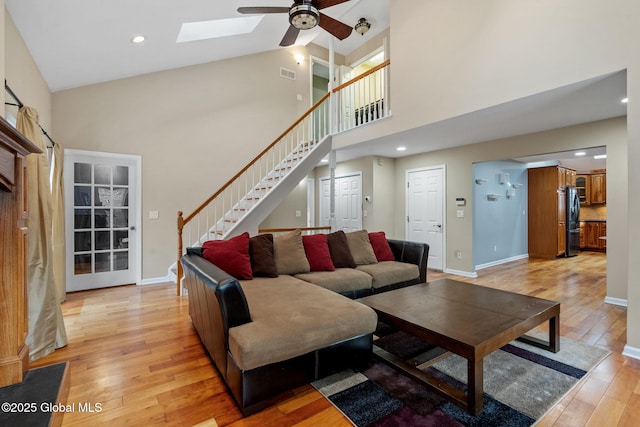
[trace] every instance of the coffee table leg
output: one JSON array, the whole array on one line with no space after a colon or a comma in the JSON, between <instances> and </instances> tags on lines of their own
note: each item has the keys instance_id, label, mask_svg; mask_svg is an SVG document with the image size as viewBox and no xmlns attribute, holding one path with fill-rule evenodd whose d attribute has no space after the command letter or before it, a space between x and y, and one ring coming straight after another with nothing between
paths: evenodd
<instances>
[{"instance_id":1,"label":"coffee table leg","mask_svg":"<svg viewBox=\"0 0 640 427\"><path fill-rule=\"evenodd\" d=\"M549 350L556 353L560 350L559 333L560 335L560 321L559 317L561 315L558 313L557 315L549 319Z\"/></svg>"},{"instance_id":2,"label":"coffee table leg","mask_svg":"<svg viewBox=\"0 0 640 427\"><path fill-rule=\"evenodd\" d=\"M483 410L483 359L481 358L477 360L468 360L468 374L467 381L468 379L467 402L467 411L471 414L476 415Z\"/></svg>"}]
</instances>

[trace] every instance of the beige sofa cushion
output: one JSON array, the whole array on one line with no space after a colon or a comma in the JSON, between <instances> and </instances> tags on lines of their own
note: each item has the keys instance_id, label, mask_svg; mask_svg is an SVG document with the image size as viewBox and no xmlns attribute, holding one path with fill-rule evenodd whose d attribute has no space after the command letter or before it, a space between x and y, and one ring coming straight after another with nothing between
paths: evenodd
<instances>
[{"instance_id":1,"label":"beige sofa cushion","mask_svg":"<svg viewBox=\"0 0 640 427\"><path fill-rule=\"evenodd\" d=\"M295 277L302 280L333 291L338 293L372 288L372 277L364 272L349 268L338 268L334 271L320 271L302 274L296 274Z\"/></svg>"},{"instance_id":2,"label":"beige sofa cushion","mask_svg":"<svg viewBox=\"0 0 640 427\"><path fill-rule=\"evenodd\" d=\"M368 233L365 229L353 232L345 233L350 251L356 264L359 265L370 264L374 264L378 262L368 236Z\"/></svg>"},{"instance_id":3,"label":"beige sofa cushion","mask_svg":"<svg viewBox=\"0 0 640 427\"><path fill-rule=\"evenodd\" d=\"M241 282L251 313L252 322L231 328L229 332L229 350L240 368L246 370L293 358L344 340L374 332L377 322L377 314L370 308L331 291L290 276L280 276L276 278L261 278Z\"/></svg>"},{"instance_id":4,"label":"beige sofa cushion","mask_svg":"<svg viewBox=\"0 0 640 427\"><path fill-rule=\"evenodd\" d=\"M419 269L417 265L394 261L383 261L376 264L364 265L360 265L355 269L369 274L373 278L372 285L374 289L393 284L418 278L420 275Z\"/></svg>"},{"instance_id":5,"label":"beige sofa cushion","mask_svg":"<svg viewBox=\"0 0 640 427\"><path fill-rule=\"evenodd\" d=\"M307 259L301 236L301 231L299 229L289 233L274 236L273 240L274 250L274 257L277 271L279 275L284 275L300 273L305 273L310 271L310 265Z\"/></svg>"}]
</instances>

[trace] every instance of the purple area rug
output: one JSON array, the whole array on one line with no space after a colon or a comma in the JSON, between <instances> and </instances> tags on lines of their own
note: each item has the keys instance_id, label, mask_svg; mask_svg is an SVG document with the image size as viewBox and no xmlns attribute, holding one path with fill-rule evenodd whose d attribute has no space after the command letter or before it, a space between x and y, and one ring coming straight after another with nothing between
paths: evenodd
<instances>
[{"instance_id":1,"label":"purple area rug","mask_svg":"<svg viewBox=\"0 0 640 427\"><path fill-rule=\"evenodd\" d=\"M389 367L383 363L375 360L362 372L346 371L312 383L315 387L357 426L529 426L535 423L609 353L605 350L561 338L561 351L555 354L518 342L513 342L485 358L484 369L484 390L483 411L476 416L471 416L424 386ZM416 364L422 363L442 354L441 350L401 332L379 329L378 333L384 335L375 342L382 348ZM425 369L443 381L464 389L466 382L466 361L462 358L452 355Z\"/></svg>"}]
</instances>

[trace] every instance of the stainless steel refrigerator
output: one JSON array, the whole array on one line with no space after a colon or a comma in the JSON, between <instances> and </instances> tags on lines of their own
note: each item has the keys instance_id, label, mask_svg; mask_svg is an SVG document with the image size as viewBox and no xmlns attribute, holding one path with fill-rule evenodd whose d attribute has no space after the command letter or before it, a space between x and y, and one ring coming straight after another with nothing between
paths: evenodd
<instances>
[{"instance_id":1,"label":"stainless steel refrigerator","mask_svg":"<svg viewBox=\"0 0 640 427\"><path fill-rule=\"evenodd\" d=\"M565 256L574 256L578 254L580 250L580 226L579 222L580 208L580 201L578 192L575 187L566 187L566 247Z\"/></svg>"}]
</instances>

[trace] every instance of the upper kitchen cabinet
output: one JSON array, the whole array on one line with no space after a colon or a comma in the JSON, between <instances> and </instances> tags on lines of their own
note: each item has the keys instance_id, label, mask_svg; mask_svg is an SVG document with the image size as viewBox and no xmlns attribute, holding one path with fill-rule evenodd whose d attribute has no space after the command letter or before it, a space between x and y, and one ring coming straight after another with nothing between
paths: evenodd
<instances>
[{"instance_id":1,"label":"upper kitchen cabinet","mask_svg":"<svg viewBox=\"0 0 640 427\"><path fill-rule=\"evenodd\" d=\"M598 172L590 175L591 179L590 198L590 204L606 204L606 172Z\"/></svg>"},{"instance_id":2,"label":"upper kitchen cabinet","mask_svg":"<svg viewBox=\"0 0 640 427\"><path fill-rule=\"evenodd\" d=\"M576 176L576 185L580 199L581 205L602 204L606 204L606 170L597 170L599 171L594 171L590 174L581 174Z\"/></svg>"},{"instance_id":3,"label":"upper kitchen cabinet","mask_svg":"<svg viewBox=\"0 0 640 427\"><path fill-rule=\"evenodd\" d=\"M590 175L581 174L576 176L576 186L578 193L581 205L589 205L591 197L591 179Z\"/></svg>"},{"instance_id":4,"label":"upper kitchen cabinet","mask_svg":"<svg viewBox=\"0 0 640 427\"><path fill-rule=\"evenodd\" d=\"M575 170L559 166L557 167L558 187L559 189L563 189L568 186L575 187L576 185L576 172Z\"/></svg>"}]
</instances>

